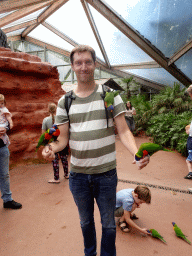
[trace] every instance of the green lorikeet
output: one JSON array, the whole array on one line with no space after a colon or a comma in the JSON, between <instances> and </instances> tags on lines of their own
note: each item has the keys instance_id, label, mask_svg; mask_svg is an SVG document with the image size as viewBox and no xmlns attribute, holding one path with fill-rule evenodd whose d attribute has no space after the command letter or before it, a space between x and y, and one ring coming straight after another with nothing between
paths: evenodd
<instances>
[{"instance_id":1,"label":"green lorikeet","mask_svg":"<svg viewBox=\"0 0 192 256\"><path fill-rule=\"evenodd\" d=\"M175 232L177 237L179 237L183 239L188 243L191 244L191 243L186 237L181 230L176 224L175 222L172 222L173 228Z\"/></svg>"},{"instance_id":2,"label":"green lorikeet","mask_svg":"<svg viewBox=\"0 0 192 256\"><path fill-rule=\"evenodd\" d=\"M108 110L113 111L114 109L113 105L114 101L114 97L118 95L119 92L117 91L113 92L115 91L109 91L111 92L106 92L105 98L104 99L105 105Z\"/></svg>"},{"instance_id":3,"label":"green lorikeet","mask_svg":"<svg viewBox=\"0 0 192 256\"><path fill-rule=\"evenodd\" d=\"M44 146L53 141L56 141L58 136L59 136L60 132L60 131L56 125L53 125L53 127L48 129L48 130L41 135L37 145L36 148L36 153L37 151L38 150L40 146Z\"/></svg>"},{"instance_id":4,"label":"green lorikeet","mask_svg":"<svg viewBox=\"0 0 192 256\"><path fill-rule=\"evenodd\" d=\"M172 151L169 150L165 148L160 145L153 143L142 143L139 148L138 152L135 155L135 160L138 161L148 155L152 155L156 152L160 150L172 152Z\"/></svg>"},{"instance_id":5,"label":"green lorikeet","mask_svg":"<svg viewBox=\"0 0 192 256\"><path fill-rule=\"evenodd\" d=\"M146 231L151 234L152 237L157 238L164 242L165 244L166 242L163 238L159 233L157 233L159 232L154 229L150 229Z\"/></svg>"}]
</instances>

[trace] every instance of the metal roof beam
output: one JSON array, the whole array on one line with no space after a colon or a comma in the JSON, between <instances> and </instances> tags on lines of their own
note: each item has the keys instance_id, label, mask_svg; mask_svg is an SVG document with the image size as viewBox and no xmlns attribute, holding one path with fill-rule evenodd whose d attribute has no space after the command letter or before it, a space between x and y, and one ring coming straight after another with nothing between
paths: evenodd
<instances>
[{"instance_id":1,"label":"metal roof beam","mask_svg":"<svg viewBox=\"0 0 192 256\"><path fill-rule=\"evenodd\" d=\"M168 67L168 62L166 58L157 48L152 45L143 37L124 19L107 4L102 0L86 0L86 3L87 2L92 6L100 13L117 28L140 48L145 52L173 76L183 84L187 86L188 85L192 83L192 80L189 78L174 65L173 64L169 66Z\"/></svg>"},{"instance_id":2,"label":"metal roof beam","mask_svg":"<svg viewBox=\"0 0 192 256\"><path fill-rule=\"evenodd\" d=\"M49 1L48 0L3 0L5 1L0 1L0 13L2 13L12 11L17 9L21 9L22 8L31 6L37 4L45 2ZM52 0L50 1L48 2L54 2L57 0Z\"/></svg>"},{"instance_id":3,"label":"metal roof beam","mask_svg":"<svg viewBox=\"0 0 192 256\"><path fill-rule=\"evenodd\" d=\"M69 57L70 53L69 51L63 49L52 45L45 42L39 40L35 38L28 36L25 37L25 41L26 41L33 44L37 45L43 48L43 50L45 46L46 48L47 49L51 51L53 51L66 56L67 57Z\"/></svg>"},{"instance_id":4,"label":"metal roof beam","mask_svg":"<svg viewBox=\"0 0 192 256\"><path fill-rule=\"evenodd\" d=\"M129 77L133 76L135 81L140 84L147 87L153 88L159 91L160 90L166 87L165 86L165 85L155 82L152 81L141 77L137 75L130 73L118 70L112 68L110 69L103 67L100 68L105 71L113 74L114 75L125 78L129 78Z\"/></svg>"},{"instance_id":5,"label":"metal roof beam","mask_svg":"<svg viewBox=\"0 0 192 256\"><path fill-rule=\"evenodd\" d=\"M7 26L4 28L2 28L3 32L5 33L9 33L20 29L25 28L31 25L33 25L37 23L37 19L33 19L33 20L28 21L15 25L11 26Z\"/></svg>"},{"instance_id":6,"label":"metal roof beam","mask_svg":"<svg viewBox=\"0 0 192 256\"><path fill-rule=\"evenodd\" d=\"M47 22L43 22L42 25L46 27L48 29L54 33L58 36L65 40L67 42L75 47L75 46L79 45L79 44L65 34L57 29L53 26Z\"/></svg>"},{"instance_id":7,"label":"metal roof beam","mask_svg":"<svg viewBox=\"0 0 192 256\"><path fill-rule=\"evenodd\" d=\"M38 4L34 6L32 6L18 10L18 11L13 12L10 14L0 19L0 27L3 27L11 23L28 15L45 7L49 5L52 1L50 0L44 3Z\"/></svg>"},{"instance_id":8,"label":"metal roof beam","mask_svg":"<svg viewBox=\"0 0 192 256\"><path fill-rule=\"evenodd\" d=\"M86 14L86 15L91 27L96 39L103 56L106 63L108 67L110 67L110 63L106 52L100 36L96 25L90 9L88 5L85 1L86 0L81 0L82 5Z\"/></svg>"},{"instance_id":9,"label":"metal roof beam","mask_svg":"<svg viewBox=\"0 0 192 256\"><path fill-rule=\"evenodd\" d=\"M58 1L54 3L50 6L40 15L39 16L37 20L38 20L38 23L35 25L33 25L29 27L22 33L22 37L25 37L26 36L33 30L41 23L56 11L67 2L70 0L58 0Z\"/></svg>"},{"instance_id":10,"label":"metal roof beam","mask_svg":"<svg viewBox=\"0 0 192 256\"><path fill-rule=\"evenodd\" d=\"M191 40L182 47L175 53L171 56L168 62L168 65L170 65L176 61L180 58L192 48L192 40Z\"/></svg>"},{"instance_id":11,"label":"metal roof beam","mask_svg":"<svg viewBox=\"0 0 192 256\"><path fill-rule=\"evenodd\" d=\"M135 63L125 64L117 65L113 65L111 66L112 68L117 70L132 69L146 69L161 68L161 66L157 63L154 61L150 61L152 62L147 62Z\"/></svg>"}]
</instances>

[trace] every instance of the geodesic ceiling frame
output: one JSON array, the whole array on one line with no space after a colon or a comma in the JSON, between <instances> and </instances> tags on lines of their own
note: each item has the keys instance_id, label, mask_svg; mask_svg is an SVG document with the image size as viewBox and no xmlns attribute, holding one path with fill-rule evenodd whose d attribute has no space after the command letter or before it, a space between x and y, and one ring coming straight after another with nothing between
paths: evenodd
<instances>
[{"instance_id":1,"label":"geodesic ceiling frame","mask_svg":"<svg viewBox=\"0 0 192 256\"><path fill-rule=\"evenodd\" d=\"M137 31L123 18L105 2L102 0L79 0L82 5L103 57L104 61L98 58L97 59L97 64L107 71L107 70L117 75L125 77L125 76L130 77L132 74L123 71L129 69L162 68L167 71L185 86L192 84L191 79L178 69L174 63L192 48L192 39L169 58L165 57L163 53L153 45ZM31 40L28 34L41 24L66 41L70 44L74 46L79 44L62 32L45 21L48 17L69 1L70 0L6 0L0 2L0 26L11 40L10 32L14 32L19 35L22 39ZM91 6L110 22L128 38L141 49L155 61L117 65L111 65L101 38L89 6ZM144 79L141 77L134 75L135 79L145 84L147 80L148 84L145 85L156 89L161 89L164 85ZM38 11L39 11L36 17L29 20L23 20L23 22L18 24L16 21Z\"/></svg>"}]
</instances>

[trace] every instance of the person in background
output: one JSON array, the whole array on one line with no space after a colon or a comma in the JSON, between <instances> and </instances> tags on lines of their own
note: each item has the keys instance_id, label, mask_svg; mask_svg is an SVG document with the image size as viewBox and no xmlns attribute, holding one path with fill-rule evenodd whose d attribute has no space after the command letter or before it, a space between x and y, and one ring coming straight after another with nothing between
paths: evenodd
<instances>
[{"instance_id":1,"label":"person in background","mask_svg":"<svg viewBox=\"0 0 192 256\"><path fill-rule=\"evenodd\" d=\"M65 179L68 179L68 161L69 149L67 145L64 149L57 153L55 153L55 159L52 161L53 165L54 174L54 178L48 181L50 183L60 183L59 172L59 157L60 157L64 171L64 175ZM55 118L56 110L57 107L55 103L50 103L48 106L48 111L50 114L48 117L44 118L42 125L42 133L43 133L47 130L52 127L55 122Z\"/></svg>"},{"instance_id":2,"label":"person in background","mask_svg":"<svg viewBox=\"0 0 192 256\"><path fill-rule=\"evenodd\" d=\"M183 178L190 179L192 178L192 171L191 167L192 163L192 153L191 149L188 148L192 147L192 121L189 127L189 125L185 128L188 135L189 133L189 136L187 142L188 157L186 161L187 162L188 170L189 171L188 175ZM192 100L192 83L187 89L186 91L189 95ZM190 189L188 190L192 192L192 188L188 188Z\"/></svg>"},{"instance_id":3,"label":"person in background","mask_svg":"<svg viewBox=\"0 0 192 256\"><path fill-rule=\"evenodd\" d=\"M133 116L134 115L136 115L136 111L134 107L132 107L132 105L130 101L127 101L126 105L126 109L125 116L126 122L131 132L132 132L132 134L135 129L135 122Z\"/></svg>"},{"instance_id":4,"label":"person in background","mask_svg":"<svg viewBox=\"0 0 192 256\"><path fill-rule=\"evenodd\" d=\"M65 106L65 95L61 97L58 103L56 118L56 123L61 131L57 141L45 146L42 152L43 156L47 159L53 159L55 153L63 149L69 143L71 151L71 158L69 182L69 186L78 209L80 219L80 223L84 240L84 255L89 256L97 255L97 249L96 232L94 218L94 205L96 200L100 213L102 226L101 251L100 256L116 256L116 250L115 242L116 236L116 227L114 214L116 201L117 173L116 170L116 161L115 138L113 120L114 119L116 124L119 136L127 150L131 153L134 160L137 147L134 138L126 124L124 115L125 109L123 102L120 95L115 96L114 101L114 108L113 112L109 112L108 127L104 104L101 94L103 93L102 85L96 85L94 78L94 73L96 66L96 55L94 49L89 46L83 45L79 45L72 50L70 54L71 65L73 70L76 74L78 84L73 93L73 99L68 115ZM138 169L140 169L146 166L149 162L149 158L147 157L139 161Z\"/></svg>"},{"instance_id":5,"label":"person in background","mask_svg":"<svg viewBox=\"0 0 192 256\"><path fill-rule=\"evenodd\" d=\"M9 129L13 127L13 123L11 118L11 114L7 108L5 106L6 102L4 96L5 95L0 94L0 183L1 197L3 200L3 207L6 208L14 209L18 209L22 208L22 204L15 202L12 198L12 193L10 189L10 185L9 166L9 157L10 155L8 147L10 143L9 139L6 133Z\"/></svg>"},{"instance_id":6,"label":"person in background","mask_svg":"<svg viewBox=\"0 0 192 256\"><path fill-rule=\"evenodd\" d=\"M188 174L183 178L188 179L192 179L192 125L187 125L185 128L187 134L189 135L187 141L187 146L188 156L186 160L187 165L188 169Z\"/></svg>"}]
</instances>

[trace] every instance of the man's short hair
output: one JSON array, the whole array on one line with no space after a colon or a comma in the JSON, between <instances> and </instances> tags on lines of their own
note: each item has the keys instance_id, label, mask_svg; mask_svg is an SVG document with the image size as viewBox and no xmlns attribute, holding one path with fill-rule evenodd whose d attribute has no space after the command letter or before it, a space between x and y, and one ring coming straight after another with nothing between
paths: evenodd
<instances>
[{"instance_id":1,"label":"man's short hair","mask_svg":"<svg viewBox=\"0 0 192 256\"><path fill-rule=\"evenodd\" d=\"M148 187L144 185L139 185L135 188L134 193L137 194L139 199L144 201L148 204L152 203L151 202L151 193Z\"/></svg>"},{"instance_id":2,"label":"man's short hair","mask_svg":"<svg viewBox=\"0 0 192 256\"><path fill-rule=\"evenodd\" d=\"M70 54L70 60L72 65L73 63L73 57L76 52L86 52L86 51L91 53L93 61L96 62L96 56L95 52L93 48L87 45L79 45L77 46L72 50Z\"/></svg>"},{"instance_id":3,"label":"man's short hair","mask_svg":"<svg viewBox=\"0 0 192 256\"><path fill-rule=\"evenodd\" d=\"M186 93L187 92L191 94L192 94L192 84L186 89Z\"/></svg>"}]
</instances>

